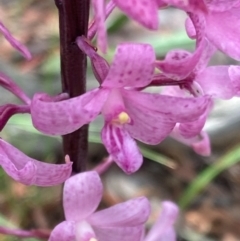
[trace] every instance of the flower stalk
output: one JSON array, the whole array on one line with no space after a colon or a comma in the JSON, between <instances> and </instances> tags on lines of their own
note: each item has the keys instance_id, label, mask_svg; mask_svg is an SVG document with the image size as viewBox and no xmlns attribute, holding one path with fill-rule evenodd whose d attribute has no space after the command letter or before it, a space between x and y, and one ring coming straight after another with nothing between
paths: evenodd
<instances>
[{"instance_id":1,"label":"flower stalk","mask_svg":"<svg viewBox=\"0 0 240 241\"><path fill-rule=\"evenodd\" d=\"M61 73L62 91L68 93L70 98L78 96L86 92L86 69L87 65L86 56L78 47L75 42L75 41L78 36L87 35L89 12L89 7L90 3L89 0L55 0L55 3L58 9L59 13L60 48L61 64ZM83 171L86 169L86 165L88 146L88 126L84 124L84 126L72 133L63 136L63 141L64 155L68 154L73 162L73 172L78 173Z\"/></svg>"}]
</instances>

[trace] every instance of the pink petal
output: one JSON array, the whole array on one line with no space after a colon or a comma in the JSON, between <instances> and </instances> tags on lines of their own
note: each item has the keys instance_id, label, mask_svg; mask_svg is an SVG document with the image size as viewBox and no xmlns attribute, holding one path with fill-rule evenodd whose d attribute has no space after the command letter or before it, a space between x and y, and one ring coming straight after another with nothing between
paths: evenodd
<instances>
[{"instance_id":1,"label":"pink petal","mask_svg":"<svg viewBox=\"0 0 240 241\"><path fill-rule=\"evenodd\" d=\"M50 237L48 241L71 241L75 240L75 222L65 221L63 221L55 227L51 233Z\"/></svg>"},{"instance_id":2,"label":"pink petal","mask_svg":"<svg viewBox=\"0 0 240 241\"><path fill-rule=\"evenodd\" d=\"M42 132L46 134L55 135L64 135L72 132L95 119L100 112L109 94L109 90L105 89L95 89L80 96L66 100L61 101L57 102L49 101L50 97L45 94L35 94L32 101L31 106L31 111L32 121L35 128Z\"/></svg>"},{"instance_id":3,"label":"pink petal","mask_svg":"<svg viewBox=\"0 0 240 241\"><path fill-rule=\"evenodd\" d=\"M204 131L201 132L201 133L198 141L192 142L191 147L192 145L193 150L198 154L204 156L210 156L211 154L211 144L208 134Z\"/></svg>"},{"instance_id":4,"label":"pink petal","mask_svg":"<svg viewBox=\"0 0 240 241\"><path fill-rule=\"evenodd\" d=\"M232 85L234 89L234 91L236 94L236 95L240 96L240 66L230 66L228 69L228 73L231 80Z\"/></svg>"},{"instance_id":5,"label":"pink petal","mask_svg":"<svg viewBox=\"0 0 240 241\"><path fill-rule=\"evenodd\" d=\"M75 175L70 178L66 181L64 185L63 196L63 203L66 221L75 221L79 222L82 221L95 211L101 200L102 196L103 188L99 175L94 171L90 171Z\"/></svg>"},{"instance_id":6,"label":"pink petal","mask_svg":"<svg viewBox=\"0 0 240 241\"><path fill-rule=\"evenodd\" d=\"M72 163L62 164L50 164L38 161L27 156L16 148L12 146L8 143L0 139L0 164L10 177L11 176L15 180L27 185L46 186L50 186L57 185L64 182L70 175L72 170Z\"/></svg>"},{"instance_id":7,"label":"pink petal","mask_svg":"<svg viewBox=\"0 0 240 241\"><path fill-rule=\"evenodd\" d=\"M94 230L98 241L140 241L141 239L142 233L144 229L144 225L137 225L139 226L129 227L107 227L101 228L103 227L97 227L93 226L93 228Z\"/></svg>"},{"instance_id":8,"label":"pink petal","mask_svg":"<svg viewBox=\"0 0 240 241\"><path fill-rule=\"evenodd\" d=\"M124 227L132 227L144 224L147 220L149 216L150 212L150 206L148 201L147 198L143 197L139 197L139 198L132 199L122 203L118 204L106 209L97 212L92 214L87 220L94 228L102 228L119 227L117 228Z\"/></svg>"},{"instance_id":9,"label":"pink petal","mask_svg":"<svg viewBox=\"0 0 240 241\"><path fill-rule=\"evenodd\" d=\"M109 65L105 59L96 53L96 51L87 41L87 39L84 36L78 37L76 41L80 49L90 58L93 72L96 78L101 85L103 81L106 77L108 73L109 69Z\"/></svg>"},{"instance_id":10,"label":"pink petal","mask_svg":"<svg viewBox=\"0 0 240 241\"><path fill-rule=\"evenodd\" d=\"M212 12L206 16L207 32L207 36L210 41L219 49L231 57L237 60L240 60L240 48L239 44L240 40L240 29L235 27L240 25L240 15L239 17L240 6L235 8L235 7L230 10L223 12Z\"/></svg>"},{"instance_id":11,"label":"pink petal","mask_svg":"<svg viewBox=\"0 0 240 241\"><path fill-rule=\"evenodd\" d=\"M92 3L94 9L95 17L95 22L97 25L97 30L98 28L97 35L98 47L100 48L103 53L105 53L107 49L107 35L105 25L105 1L103 0L93 0Z\"/></svg>"},{"instance_id":12,"label":"pink petal","mask_svg":"<svg viewBox=\"0 0 240 241\"><path fill-rule=\"evenodd\" d=\"M118 7L124 12L132 18L140 23L144 26L148 28L153 30L157 30L158 26L158 10L157 1L155 0L147 0L149 1L143 0L136 0L138 1L132 0L126 0L128 1L122 0L113 0Z\"/></svg>"},{"instance_id":13,"label":"pink petal","mask_svg":"<svg viewBox=\"0 0 240 241\"><path fill-rule=\"evenodd\" d=\"M17 40L13 37L6 27L5 27L1 21L0 22L0 31L12 46L16 49L28 60L30 60L32 58L31 54L27 48Z\"/></svg>"},{"instance_id":14,"label":"pink petal","mask_svg":"<svg viewBox=\"0 0 240 241\"><path fill-rule=\"evenodd\" d=\"M204 40L205 41L201 41L201 43L198 48L197 48L193 54L187 51L183 50L173 50L169 52L168 53L163 61L157 61L156 63L156 67L160 69L167 77L176 80L180 80L186 78L193 70L195 68L201 57L202 53L206 47L207 42Z\"/></svg>"},{"instance_id":15,"label":"pink petal","mask_svg":"<svg viewBox=\"0 0 240 241\"><path fill-rule=\"evenodd\" d=\"M180 142L181 142L189 146L191 146L196 153L203 156L207 156L211 155L211 149L210 140L207 133L204 131L201 132L200 135L190 139L186 139L182 137L179 133L178 127L176 128L175 128L171 134L171 138L172 137Z\"/></svg>"},{"instance_id":16,"label":"pink petal","mask_svg":"<svg viewBox=\"0 0 240 241\"><path fill-rule=\"evenodd\" d=\"M105 124L105 125L102 130L101 136L104 144L107 150L117 164L122 170L128 174L135 172L139 169L142 164L143 160L143 158L135 142L124 128L118 127L111 124Z\"/></svg>"},{"instance_id":17,"label":"pink petal","mask_svg":"<svg viewBox=\"0 0 240 241\"><path fill-rule=\"evenodd\" d=\"M196 30L194 25L191 19L189 18L187 18L185 22L185 27L187 34L189 38L194 39L196 38Z\"/></svg>"},{"instance_id":18,"label":"pink petal","mask_svg":"<svg viewBox=\"0 0 240 241\"><path fill-rule=\"evenodd\" d=\"M153 77L154 68L155 54L153 49L151 45L145 44L122 44L118 46L114 58L113 62L106 78L102 85L102 86L107 87L113 88L130 87L143 87L148 85L151 81L152 75Z\"/></svg>"},{"instance_id":19,"label":"pink petal","mask_svg":"<svg viewBox=\"0 0 240 241\"><path fill-rule=\"evenodd\" d=\"M208 108L205 111L196 121L185 123L181 123L179 126L179 133L185 138L191 138L196 136L200 134L205 124L209 113L213 107L214 104L212 100L211 102L210 100Z\"/></svg>"},{"instance_id":20,"label":"pink petal","mask_svg":"<svg viewBox=\"0 0 240 241\"><path fill-rule=\"evenodd\" d=\"M136 105L144 107L149 110L155 111L164 115L168 118L169 122L186 122L193 121L199 118L204 112L208 106L210 99L208 96L197 97L193 98L185 98L169 96L151 93L147 93L136 91L124 91L123 93L125 97L130 101Z\"/></svg>"},{"instance_id":21,"label":"pink petal","mask_svg":"<svg viewBox=\"0 0 240 241\"><path fill-rule=\"evenodd\" d=\"M157 112L150 109L142 106L137 103L133 102L132 99L125 98L125 105L128 114L131 118L132 122L131 124L126 124L125 129L129 132L130 136L145 143L154 145L159 143L166 138L175 126L175 122L169 120L168 116L162 113Z\"/></svg>"},{"instance_id":22,"label":"pink petal","mask_svg":"<svg viewBox=\"0 0 240 241\"><path fill-rule=\"evenodd\" d=\"M8 104L0 106L0 131L4 128L10 118L14 115L20 113L30 113L30 109L29 106L23 105Z\"/></svg>"},{"instance_id":23,"label":"pink petal","mask_svg":"<svg viewBox=\"0 0 240 241\"><path fill-rule=\"evenodd\" d=\"M164 201L162 204L162 209L159 217L157 221L151 229L144 240L145 241L174 241L176 240L176 236L173 227L178 215L178 207L173 203L169 201Z\"/></svg>"},{"instance_id":24,"label":"pink petal","mask_svg":"<svg viewBox=\"0 0 240 241\"><path fill-rule=\"evenodd\" d=\"M73 240L86 241L90 241L90 240L95 238L96 240L96 236L93 229L90 225L90 224L85 221L80 222L79 224L79 221L76 225L76 239Z\"/></svg>"},{"instance_id":25,"label":"pink petal","mask_svg":"<svg viewBox=\"0 0 240 241\"><path fill-rule=\"evenodd\" d=\"M31 101L31 100L25 93L12 79L1 72L0 73L0 85L4 88L11 92L26 104L30 105Z\"/></svg>"},{"instance_id":26,"label":"pink petal","mask_svg":"<svg viewBox=\"0 0 240 241\"><path fill-rule=\"evenodd\" d=\"M229 66L212 66L207 68L202 72L196 76L195 80L201 87L204 93L205 94L209 95L214 98L229 99L233 97L236 93L236 91L230 78L228 72Z\"/></svg>"},{"instance_id":27,"label":"pink petal","mask_svg":"<svg viewBox=\"0 0 240 241\"><path fill-rule=\"evenodd\" d=\"M225 1L217 0L211 0L206 2L207 6L210 11L221 12L230 10L232 8L238 4L239 4L239 0L234 0L228 1L230 0Z\"/></svg>"},{"instance_id":28,"label":"pink petal","mask_svg":"<svg viewBox=\"0 0 240 241\"><path fill-rule=\"evenodd\" d=\"M176 0L165 0L165 2L178 8L180 8L184 10L184 11L191 12L196 12L200 11L207 12L207 8L206 5L203 0L190 0L186 1Z\"/></svg>"}]
</instances>

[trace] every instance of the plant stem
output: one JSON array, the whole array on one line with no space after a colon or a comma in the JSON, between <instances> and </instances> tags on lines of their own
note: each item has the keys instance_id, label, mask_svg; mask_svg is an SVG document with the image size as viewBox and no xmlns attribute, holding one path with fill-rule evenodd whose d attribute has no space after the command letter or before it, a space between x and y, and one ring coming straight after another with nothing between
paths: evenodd
<instances>
[{"instance_id":1,"label":"plant stem","mask_svg":"<svg viewBox=\"0 0 240 241\"><path fill-rule=\"evenodd\" d=\"M89 0L55 0L55 3L58 9L59 13L60 44L61 66L61 74L62 88L63 92L67 92L71 98L72 97L78 96L86 92L86 69L87 65L86 56L78 47L75 42L76 38L83 35L87 36L89 13ZM64 155L68 154L73 162L73 172L78 173L84 171L86 168L88 145L88 126L86 125L72 133L63 136L63 141Z\"/></svg>"}]
</instances>

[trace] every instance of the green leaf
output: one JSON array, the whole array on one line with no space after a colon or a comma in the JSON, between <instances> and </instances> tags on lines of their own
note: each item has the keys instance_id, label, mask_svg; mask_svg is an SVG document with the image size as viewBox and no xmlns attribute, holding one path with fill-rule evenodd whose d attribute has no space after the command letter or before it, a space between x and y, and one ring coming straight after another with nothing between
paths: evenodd
<instances>
[{"instance_id":1,"label":"green leaf","mask_svg":"<svg viewBox=\"0 0 240 241\"><path fill-rule=\"evenodd\" d=\"M237 145L225 155L208 167L197 176L191 184L190 184L182 195L179 201L179 204L181 208L186 208L203 189L206 188L209 183L218 175L225 170L229 168L234 165L240 161L240 146L238 145Z\"/></svg>"}]
</instances>

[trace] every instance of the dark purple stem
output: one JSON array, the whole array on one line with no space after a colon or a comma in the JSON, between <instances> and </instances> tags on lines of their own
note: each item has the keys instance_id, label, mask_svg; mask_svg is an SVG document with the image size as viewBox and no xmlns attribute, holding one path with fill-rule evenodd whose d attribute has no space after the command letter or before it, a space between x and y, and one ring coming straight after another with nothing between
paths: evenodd
<instances>
[{"instance_id":1,"label":"dark purple stem","mask_svg":"<svg viewBox=\"0 0 240 241\"><path fill-rule=\"evenodd\" d=\"M86 59L86 55L80 50L75 42L76 38L83 35L87 36L89 13L89 8L90 0L55 0L55 3L58 8L59 12L60 45L61 63L61 75L63 92L67 92L71 98L72 97L78 96L86 92L86 70L87 64ZM78 130L70 134L63 136L64 153L69 155L71 160L73 163L73 172L78 173L84 171L86 168L88 145L88 126L86 125Z\"/></svg>"}]
</instances>

